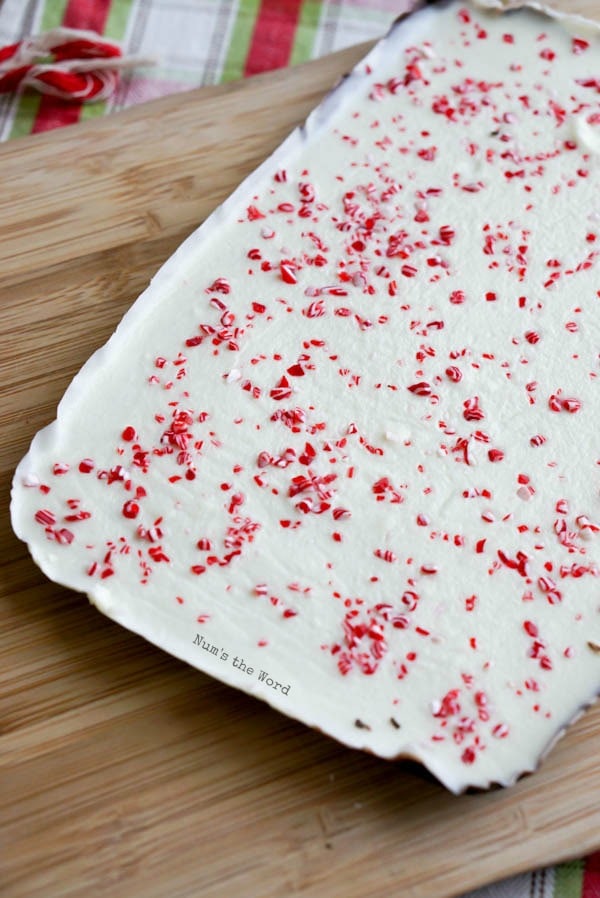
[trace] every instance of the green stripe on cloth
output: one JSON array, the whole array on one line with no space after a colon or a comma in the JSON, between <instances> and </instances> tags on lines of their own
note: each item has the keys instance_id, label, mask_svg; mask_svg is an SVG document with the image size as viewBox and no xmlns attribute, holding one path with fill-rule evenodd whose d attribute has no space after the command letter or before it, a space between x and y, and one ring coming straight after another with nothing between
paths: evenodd
<instances>
[{"instance_id":1,"label":"green stripe on cloth","mask_svg":"<svg viewBox=\"0 0 600 898\"><path fill-rule=\"evenodd\" d=\"M43 10L39 31L45 31L60 26L63 20L65 10L67 6L68 0L54 0L50 2L47 1Z\"/></svg>"},{"instance_id":2,"label":"green stripe on cloth","mask_svg":"<svg viewBox=\"0 0 600 898\"><path fill-rule=\"evenodd\" d=\"M246 60L249 50L260 4L260 0L239 0L237 15L232 31L230 43L220 80L224 82L240 79L243 75Z\"/></svg>"},{"instance_id":3,"label":"green stripe on cloth","mask_svg":"<svg viewBox=\"0 0 600 898\"><path fill-rule=\"evenodd\" d=\"M10 132L9 139L19 138L30 134L36 117L41 98L39 94L34 94L29 92L18 100L18 104L13 124Z\"/></svg>"},{"instance_id":4,"label":"green stripe on cloth","mask_svg":"<svg viewBox=\"0 0 600 898\"><path fill-rule=\"evenodd\" d=\"M113 0L107 19L104 33L108 38L116 40L123 40L129 20L131 11L133 4L133 0Z\"/></svg>"},{"instance_id":5,"label":"green stripe on cloth","mask_svg":"<svg viewBox=\"0 0 600 898\"><path fill-rule=\"evenodd\" d=\"M316 35L320 21L323 6L320 0L304 0L301 8L299 21L290 58L290 64L293 65L307 61L312 59Z\"/></svg>"},{"instance_id":6,"label":"green stripe on cloth","mask_svg":"<svg viewBox=\"0 0 600 898\"><path fill-rule=\"evenodd\" d=\"M28 92L19 98L14 120L9 139L30 135L36 117L41 99L40 95ZM45 3L37 31L43 32L59 26L62 22L64 13L68 0L56 0Z\"/></svg>"},{"instance_id":7,"label":"green stripe on cloth","mask_svg":"<svg viewBox=\"0 0 600 898\"><path fill-rule=\"evenodd\" d=\"M133 0L112 0L103 35L113 40L122 41L125 35L128 24L131 11L133 4ZM107 110L107 101L100 101L93 103L85 103L82 108L81 112L80 121L85 121L103 116Z\"/></svg>"},{"instance_id":8,"label":"green stripe on cloth","mask_svg":"<svg viewBox=\"0 0 600 898\"><path fill-rule=\"evenodd\" d=\"M87 102L82 105L79 121L81 122L86 121L104 116L106 112L107 102L104 100L94 102Z\"/></svg>"},{"instance_id":9,"label":"green stripe on cloth","mask_svg":"<svg viewBox=\"0 0 600 898\"><path fill-rule=\"evenodd\" d=\"M558 865L555 869L554 891L553 898L581 898L583 880L584 862L579 860Z\"/></svg>"}]
</instances>

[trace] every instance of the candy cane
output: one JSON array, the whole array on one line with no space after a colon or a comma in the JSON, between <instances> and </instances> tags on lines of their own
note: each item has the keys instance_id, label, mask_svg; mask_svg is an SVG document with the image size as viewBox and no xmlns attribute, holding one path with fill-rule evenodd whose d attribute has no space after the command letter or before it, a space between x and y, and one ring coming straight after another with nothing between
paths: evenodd
<instances>
[{"instance_id":1,"label":"candy cane","mask_svg":"<svg viewBox=\"0 0 600 898\"><path fill-rule=\"evenodd\" d=\"M42 93L70 100L102 100L111 95L118 82L119 70L136 66L154 64L154 60L137 57L124 57L121 47L117 42L105 39L94 32L60 27L0 49L0 93L7 93L32 88ZM50 55L52 62L46 61Z\"/></svg>"}]
</instances>

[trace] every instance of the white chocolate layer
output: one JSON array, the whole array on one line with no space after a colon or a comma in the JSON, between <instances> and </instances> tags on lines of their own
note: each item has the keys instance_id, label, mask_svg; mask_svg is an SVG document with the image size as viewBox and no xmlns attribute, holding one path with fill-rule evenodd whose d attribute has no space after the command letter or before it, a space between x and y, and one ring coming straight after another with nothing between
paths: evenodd
<instances>
[{"instance_id":1,"label":"white chocolate layer","mask_svg":"<svg viewBox=\"0 0 600 898\"><path fill-rule=\"evenodd\" d=\"M124 318L114 336L79 372L59 406L57 421L38 434L14 476L12 523L43 571L54 580L86 593L102 612L176 656L346 743L388 758L407 756L420 760L451 790L511 783L535 766L559 732L600 691L600 453L594 439L600 407L598 381L600 214L598 37L574 38L554 21L525 10L497 17L453 3L415 13L397 26L260 169L181 246Z\"/></svg>"}]
</instances>

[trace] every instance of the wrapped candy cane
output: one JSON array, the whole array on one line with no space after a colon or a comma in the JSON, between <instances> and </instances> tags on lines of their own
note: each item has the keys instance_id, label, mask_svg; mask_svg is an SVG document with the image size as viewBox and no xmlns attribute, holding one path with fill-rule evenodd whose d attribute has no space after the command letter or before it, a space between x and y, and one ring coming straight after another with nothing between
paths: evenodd
<instances>
[{"instance_id":1,"label":"wrapped candy cane","mask_svg":"<svg viewBox=\"0 0 600 898\"><path fill-rule=\"evenodd\" d=\"M105 99L112 94L117 84L120 70L137 66L154 64L154 60L138 57L124 56L120 45L91 31L72 29L60 27L0 49L0 93L20 92L28 88L65 99L80 101L97 101Z\"/></svg>"}]
</instances>

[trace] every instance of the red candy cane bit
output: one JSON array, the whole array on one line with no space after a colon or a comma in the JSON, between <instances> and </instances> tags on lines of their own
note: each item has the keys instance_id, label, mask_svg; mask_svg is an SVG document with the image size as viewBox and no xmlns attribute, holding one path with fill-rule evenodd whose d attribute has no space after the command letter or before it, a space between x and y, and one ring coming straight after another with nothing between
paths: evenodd
<instances>
[{"instance_id":1,"label":"red candy cane bit","mask_svg":"<svg viewBox=\"0 0 600 898\"><path fill-rule=\"evenodd\" d=\"M302 309L302 314L308 318L316 318L326 316L326 307L323 300L316 300L306 307ZM341 316L343 312L340 310L336 310L335 314ZM352 313L348 310L348 316Z\"/></svg>"},{"instance_id":2,"label":"red candy cane bit","mask_svg":"<svg viewBox=\"0 0 600 898\"><path fill-rule=\"evenodd\" d=\"M407 615L401 615L395 615L391 620L393 628L398 629L407 629L410 625L410 621Z\"/></svg>"},{"instance_id":3,"label":"red candy cane bit","mask_svg":"<svg viewBox=\"0 0 600 898\"><path fill-rule=\"evenodd\" d=\"M397 555L388 549L382 549L378 548L374 550L374 556L388 563L394 563L397 559Z\"/></svg>"},{"instance_id":4,"label":"red candy cane bit","mask_svg":"<svg viewBox=\"0 0 600 898\"><path fill-rule=\"evenodd\" d=\"M492 729L492 735L496 738L503 739L509 737L510 731L508 725L504 723L497 723Z\"/></svg>"},{"instance_id":5,"label":"red candy cane bit","mask_svg":"<svg viewBox=\"0 0 600 898\"><path fill-rule=\"evenodd\" d=\"M477 597L475 594L465 598L465 609L468 613L474 611L476 605Z\"/></svg>"},{"instance_id":6,"label":"red candy cane bit","mask_svg":"<svg viewBox=\"0 0 600 898\"><path fill-rule=\"evenodd\" d=\"M471 498L482 497L488 499L492 499L492 495L491 491L486 488L471 488L467 490L464 490L462 494L464 498Z\"/></svg>"},{"instance_id":7,"label":"red candy cane bit","mask_svg":"<svg viewBox=\"0 0 600 898\"><path fill-rule=\"evenodd\" d=\"M439 569L435 564L430 563L426 563L420 566L420 570L421 574L429 576L437 574Z\"/></svg>"},{"instance_id":8,"label":"red candy cane bit","mask_svg":"<svg viewBox=\"0 0 600 898\"><path fill-rule=\"evenodd\" d=\"M242 493L234 493L231 497L227 510L229 514L233 514L237 508L244 504L245 498Z\"/></svg>"},{"instance_id":9,"label":"red candy cane bit","mask_svg":"<svg viewBox=\"0 0 600 898\"><path fill-rule=\"evenodd\" d=\"M540 434L536 434L530 438L530 445L533 447L538 447L544 444L547 440L546 436Z\"/></svg>"},{"instance_id":10,"label":"red candy cane bit","mask_svg":"<svg viewBox=\"0 0 600 898\"><path fill-rule=\"evenodd\" d=\"M482 420L485 416L483 411L479 405L479 399L478 395L473 397L469 398L463 402L463 416L466 421L477 421Z\"/></svg>"},{"instance_id":11,"label":"red candy cane bit","mask_svg":"<svg viewBox=\"0 0 600 898\"><path fill-rule=\"evenodd\" d=\"M450 366L446 368L445 373L447 377L451 382L458 383L462 378L462 373L460 369L456 366Z\"/></svg>"},{"instance_id":12,"label":"red candy cane bit","mask_svg":"<svg viewBox=\"0 0 600 898\"><path fill-rule=\"evenodd\" d=\"M303 203L310 203L314 202L315 198L315 191L314 187L311 183L307 182L299 182L298 187L299 192L301 199Z\"/></svg>"},{"instance_id":13,"label":"red candy cane bit","mask_svg":"<svg viewBox=\"0 0 600 898\"><path fill-rule=\"evenodd\" d=\"M488 704L488 698L485 692L481 691L477 691L474 695L474 699L476 706L480 709L487 708Z\"/></svg>"},{"instance_id":14,"label":"red candy cane bit","mask_svg":"<svg viewBox=\"0 0 600 898\"><path fill-rule=\"evenodd\" d=\"M334 296L339 297L348 296L348 291L341 287L333 285L331 286L325 286L319 289L319 292L322 294Z\"/></svg>"},{"instance_id":15,"label":"red candy cane bit","mask_svg":"<svg viewBox=\"0 0 600 898\"><path fill-rule=\"evenodd\" d=\"M454 228L448 225L444 225L439 228L438 234L440 242L445 245L450 245L454 239L456 235Z\"/></svg>"},{"instance_id":16,"label":"red candy cane bit","mask_svg":"<svg viewBox=\"0 0 600 898\"><path fill-rule=\"evenodd\" d=\"M39 509L34 516L35 521L42 526L49 527L53 526L56 522L56 515L51 510L47 509Z\"/></svg>"},{"instance_id":17,"label":"red candy cane bit","mask_svg":"<svg viewBox=\"0 0 600 898\"><path fill-rule=\"evenodd\" d=\"M90 458L84 458L79 464L78 468L80 472L85 474L89 473L93 471L95 467L94 461Z\"/></svg>"},{"instance_id":18,"label":"red candy cane bit","mask_svg":"<svg viewBox=\"0 0 600 898\"><path fill-rule=\"evenodd\" d=\"M136 536L141 539L144 539L150 542L156 542L161 539L163 535L163 531L158 525L162 519L158 518L152 527L147 528L140 524L136 531Z\"/></svg>"},{"instance_id":19,"label":"red candy cane bit","mask_svg":"<svg viewBox=\"0 0 600 898\"><path fill-rule=\"evenodd\" d=\"M231 291L231 286L227 278L223 277L218 277L206 290L207 293L215 292L224 295L228 295Z\"/></svg>"},{"instance_id":20,"label":"red candy cane bit","mask_svg":"<svg viewBox=\"0 0 600 898\"><path fill-rule=\"evenodd\" d=\"M62 528L54 532L54 537L55 541L62 545L69 545L73 542L74 538L74 534L69 530L65 528Z\"/></svg>"},{"instance_id":21,"label":"red candy cane bit","mask_svg":"<svg viewBox=\"0 0 600 898\"><path fill-rule=\"evenodd\" d=\"M565 398L561 396L562 391L559 389L555 394L551 394L548 401L548 405L551 411L556 412L560 412L565 411L572 414L578 412L581 408L582 402L578 399L573 397Z\"/></svg>"},{"instance_id":22,"label":"red candy cane bit","mask_svg":"<svg viewBox=\"0 0 600 898\"><path fill-rule=\"evenodd\" d=\"M503 451L499 449L490 449L488 452L488 457L490 461L494 463L499 462L503 460L505 456Z\"/></svg>"},{"instance_id":23,"label":"red candy cane bit","mask_svg":"<svg viewBox=\"0 0 600 898\"><path fill-rule=\"evenodd\" d=\"M560 601L562 598L561 592L557 589L557 585L551 577L541 576L537 580L538 587L545 595L554 594L556 601Z\"/></svg>"},{"instance_id":24,"label":"red candy cane bit","mask_svg":"<svg viewBox=\"0 0 600 898\"><path fill-rule=\"evenodd\" d=\"M140 506L135 500L129 500L124 503L122 510L123 517L127 518L132 520L138 517L140 510Z\"/></svg>"},{"instance_id":25,"label":"red candy cane bit","mask_svg":"<svg viewBox=\"0 0 600 898\"><path fill-rule=\"evenodd\" d=\"M168 555L163 550L162 546L158 545L159 546L153 546L148 549L148 553L152 560L157 563L162 562L170 563L170 559Z\"/></svg>"},{"instance_id":26,"label":"red candy cane bit","mask_svg":"<svg viewBox=\"0 0 600 898\"><path fill-rule=\"evenodd\" d=\"M587 40L577 37L573 37L571 44L572 52L576 55L581 54L589 48L590 44Z\"/></svg>"},{"instance_id":27,"label":"red candy cane bit","mask_svg":"<svg viewBox=\"0 0 600 898\"><path fill-rule=\"evenodd\" d=\"M442 699L433 703L432 712L434 717L440 719L448 718L456 715L461 712L461 706L459 701L460 689L452 689L446 693Z\"/></svg>"},{"instance_id":28,"label":"red candy cane bit","mask_svg":"<svg viewBox=\"0 0 600 898\"><path fill-rule=\"evenodd\" d=\"M291 397L292 393L292 389L287 378L283 375L272 390L269 392L270 397L276 401L280 401Z\"/></svg>"},{"instance_id":29,"label":"red candy cane bit","mask_svg":"<svg viewBox=\"0 0 600 898\"><path fill-rule=\"evenodd\" d=\"M529 501L536 492L535 488L530 484L518 486L516 493L519 498L524 501Z\"/></svg>"},{"instance_id":30,"label":"red candy cane bit","mask_svg":"<svg viewBox=\"0 0 600 898\"><path fill-rule=\"evenodd\" d=\"M247 207L247 217L249 221L253 221L265 218L265 216L255 205L251 205Z\"/></svg>"},{"instance_id":31,"label":"red candy cane bit","mask_svg":"<svg viewBox=\"0 0 600 898\"><path fill-rule=\"evenodd\" d=\"M591 533L596 533L600 532L600 526L592 522L587 516L583 514L576 517L575 522L578 528L584 531L588 531Z\"/></svg>"},{"instance_id":32,"label":"red candy cane bit","mask_svg":"<svg viewBox=\"0 0 600 898\"><path fill-rule=\"evenodd\" d=\"M334 520L338 520L345 519L351 517L351 513L347 508L338 507L333 509L332 514Z\"/></svg>"},{"instance_id":33,"label":"red candy cane bit","mask_svg":"<svg viewBox=\"0 0 600 898\"><path fill-rule=\"evenodd\" d=\"M297 283L296 270L296 263L292 260L282 260L279 265L280 276L283 281L288 284L293 285Z\"/></svg>"},{"instance_id":34,"label":"red candy cane bit","mask_svg":"<svg viewBox=\"0 0 600 898\"><path fill-rule=\"evenodd\" d=\"M402 603L405 605L408 611L415 611L418 605L419 599L419 595L413 590L405 590L401 598Z\"/></svg>"},{"instance_id":35,"label":"red candy cane bit","mask_svg":"<svg viewBox=\"0 0 600 898\"><path fill-rule=\"evenodd\" d=\"M80 510L64 516L64 521L70 523L76 522L84 520L91 518L91 512L83 510Z\"/></svg>"},{"instance_id":36,"label":"red candy cane bit","mask_svg":"<svg viewBox=\"0 0 600 898\"><path fill-rule=\"evenodd\" d=\"M509 557L502 549L498 549L497 554L499 559L503 565L512 570L516 570L522 577L526 578L528 574L529 556L525 553L518 550L514 559Z\"/></svg>"},{"instance_id":37,"label":"red candy cane bit","mask_svg":"<svg viewBox=\"0 0 600 898\"><path fill-rule=\"evenodd\" d=\"M408 386L407 389L412 393L419 396L430 396L432 393L432 389L431 384L424 381L420 381Z\"/></svg>"}]
</instances>

